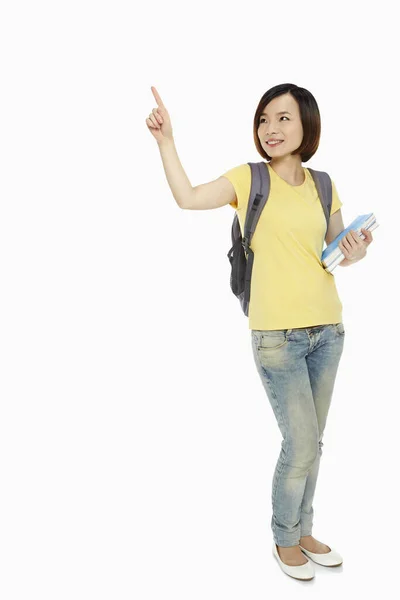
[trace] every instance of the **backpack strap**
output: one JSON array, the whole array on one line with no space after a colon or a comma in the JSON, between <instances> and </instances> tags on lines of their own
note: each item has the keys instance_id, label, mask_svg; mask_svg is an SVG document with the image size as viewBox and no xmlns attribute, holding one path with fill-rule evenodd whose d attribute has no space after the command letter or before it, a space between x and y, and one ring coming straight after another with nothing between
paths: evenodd
<instances>
[{"instance_id":1,"label":"backpack strap","mask_svg":"<svg viewBox=\"0 0 400 600\"><path fill-rule=\"evenodd\" d=\"M254 259L254 253L250 246L252 238L262 212L268 199L270 191L270 176L267 166L262 162L256 163L248 162L251 169L251 185L244 227L244 234L242 238L242 245L244 250L247 255L247 261L244 282L244 292L242 302L242 306L247 316L250 300L251 277Z\"/></svg>"},{"instance_id":2,"label":"backpack strap","mask_svg":"<svg viewBox=\"0 0 400 600\"><path fill-rule=\"evenodd\" d=\"M326 232L327 232L329 224L330 215L332 203L332 182L330 176L326 172L314 170L315 169L308 168L314 180L318 193L319 198L325 215L327 227L326 228Z\"/></svg>"},{"instance_id":3,"label":"backpack strap","mask_svg":"<svg viewBox=\"0 0 400 600\"><path fill-rule=\"evenodd\" d=\"M248 254L251 242L255 230L262 212L268 199L270 191L270 177L268 169L264 162L254 163L248 162L251 169L251 184L244 228L244 235L242 241L243 247Z\"/></svg>"}]
</instances>

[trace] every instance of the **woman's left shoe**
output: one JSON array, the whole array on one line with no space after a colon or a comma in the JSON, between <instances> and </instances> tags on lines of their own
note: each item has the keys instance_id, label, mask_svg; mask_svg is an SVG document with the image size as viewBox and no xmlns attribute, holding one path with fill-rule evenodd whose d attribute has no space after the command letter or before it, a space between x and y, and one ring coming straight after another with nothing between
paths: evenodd
<instances>
[{"instance_id":1,"label":"woman's left shoe","mask_svg":"<svg viewBox=\"0 0 400 600\"><path fill-rule=\"evenodd\" d=\"M307 550L300 545L300 549L312 560L318 564L325 566L331 567L340 566L343 562L343 560L339 553L332 549L327 553L314 553Z\"/></svg>"}]
</instances>

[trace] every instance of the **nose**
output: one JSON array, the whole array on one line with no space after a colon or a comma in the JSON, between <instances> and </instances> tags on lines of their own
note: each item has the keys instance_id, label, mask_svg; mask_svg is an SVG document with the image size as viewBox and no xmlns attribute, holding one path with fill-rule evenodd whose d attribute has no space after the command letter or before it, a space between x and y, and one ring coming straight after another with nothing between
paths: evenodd
<instances>
[{"instance_id":1,"label":"nose","mask_svg":"<svg viewBox=\"0 0 400 600\"><path fill-rule=\"evenodd\" d=\"M272 125L268 125L266 129L266 136L268 139L271 135L272 136L278 135L279 129L280 128L276 128Z\"/></svg>"},{"instance_id":2,"label":"nose","mask_svg":"<svg viewBox=\"0 0 400 600\"><path fill-rule=\"evenodd\" d=\"M267 128L267 137L274 135L276 135L278 132L278 128L273 128L275 127L271 126Z\"/></svg>"}]
</instances>

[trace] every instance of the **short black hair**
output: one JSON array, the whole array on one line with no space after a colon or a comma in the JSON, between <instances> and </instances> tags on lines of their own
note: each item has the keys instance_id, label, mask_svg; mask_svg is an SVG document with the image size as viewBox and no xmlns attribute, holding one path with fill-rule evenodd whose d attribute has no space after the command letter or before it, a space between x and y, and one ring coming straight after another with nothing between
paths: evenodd
<instances>
[{"instance_id":1,"label":"short black hair","mask_svg":"<svg viewBox=\"0 0 400 600\"><path fill-rule=\"evenodd\" d=\"M285 83L270 88L262 97L256 110L253 125L253 134L255 143L257 150L261 156L269 161L271 158L263 148L258 137L259 121L261 115L268 103L274 98L288 93L292 95L298 104L303 130L303 139L301 144L298 149L292 152L292 155L301 154L301 162L306 162L314 155L318 148L320 139L321 129L321 122L319 109L316 101L313 95L306 89L290 83Z\"/></svg>"}]
</instances>

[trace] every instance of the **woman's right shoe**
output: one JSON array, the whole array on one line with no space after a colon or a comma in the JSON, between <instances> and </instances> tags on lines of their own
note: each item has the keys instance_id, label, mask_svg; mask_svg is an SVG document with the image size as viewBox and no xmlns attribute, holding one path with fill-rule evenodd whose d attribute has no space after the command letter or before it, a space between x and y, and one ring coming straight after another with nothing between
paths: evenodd
<instances>
[{"instance_id":1,"label":"woman's right shoe","mask_svg":"<svg viewBox=\"0 0 400 600\"><path fill-rule=\"evenodd\" d=\"M281 559L278 552L277 546L275 542L273 542L273 554L277 560L279 565L284 573L294 578L304 580L309 580L313 579L315 575L315 571L313 566L311 562L307 560L307 563L301 565L291 566L284 563Z\"/></svg>"}]
</instances>

